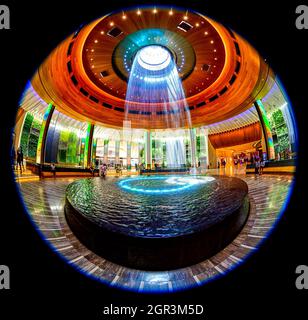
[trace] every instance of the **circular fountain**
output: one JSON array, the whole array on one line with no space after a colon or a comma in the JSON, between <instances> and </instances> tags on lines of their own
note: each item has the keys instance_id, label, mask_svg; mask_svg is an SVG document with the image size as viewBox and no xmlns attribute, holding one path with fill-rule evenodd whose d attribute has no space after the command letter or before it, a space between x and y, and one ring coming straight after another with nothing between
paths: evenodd
<instances>
[{"instance_id":1,"label":"circular fountain","mask_svg":"<svg viewBox=\"0 0 308 320\"><path fill-rule=\"evenodd\" d=\"M113 262L132 268L147 270L167 270L179 268L191 265L210 257L221 250L235 238L245 223L249 210L248 191L246 183L237 178L212 176L166 176L133 177L120 179L114 178L103 179L99 178L78 180L69 185L66 194L66 203L65 210L66 218L73 232L87 247L99 255Z\"/></svg>"}]
</instances>

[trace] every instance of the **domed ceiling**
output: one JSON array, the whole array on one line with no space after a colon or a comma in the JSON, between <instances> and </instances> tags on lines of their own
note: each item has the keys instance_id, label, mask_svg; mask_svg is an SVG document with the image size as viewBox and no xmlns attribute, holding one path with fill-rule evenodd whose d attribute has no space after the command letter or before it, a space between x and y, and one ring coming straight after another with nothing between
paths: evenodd
<instances>
[{"instance_id":1,"label":"domed ceiling","mask_svg":"<svg viewBox=\"0 0 308 320\"><path fill-rule=\"evenodd\" d=\"M134 58L139 51L148 46L159 46L167 50L174 61L181 79L189 108L192 126L201 126L225 120L248 109L255 100L264 96L270 89L273 84L274 75L269 67L254 49L244 40L229 29L208 18L197 13L178 9L146 7L142 9L134 9L122 11L105 16L81 28L58 46L40 67L32 80L32 84L37 93L48 103L52 103L61 111L75 118L114 127L122 127L125 119L125 105L131 102L138 106L140 96L126 98L127 83ZM140 114L137 107L135 114L130 117L132 128L163 129L165 125L159 101L151 109L151 117L147 114Z\"/></svg>"}]
</instances>

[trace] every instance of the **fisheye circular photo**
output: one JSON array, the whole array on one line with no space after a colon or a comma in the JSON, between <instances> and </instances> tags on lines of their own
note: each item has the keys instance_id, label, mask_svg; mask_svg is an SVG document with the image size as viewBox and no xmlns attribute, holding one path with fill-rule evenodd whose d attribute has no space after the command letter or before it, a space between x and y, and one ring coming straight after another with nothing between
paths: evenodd
<instances>
[{"instance_id":1,"label":"fisheye circular photo","mask_svg":"<svg viewBox=\"0 0 308 320\"><path fill-rule=\"evenodd\" d=\"M236 32L204 15L187 9L148 6L140 8L121 9L82 26L57 46L37 69L22 94L17 112L12 145L12 164L17 187L22 201L34 227L49 246L78 271L108 286L142 293L173 292L197 287L226 274L250 256L271 233L287 205L293 187L297 155L297 129L290 101L275 72L252 46Z\"/></svg>"}]
</instances>

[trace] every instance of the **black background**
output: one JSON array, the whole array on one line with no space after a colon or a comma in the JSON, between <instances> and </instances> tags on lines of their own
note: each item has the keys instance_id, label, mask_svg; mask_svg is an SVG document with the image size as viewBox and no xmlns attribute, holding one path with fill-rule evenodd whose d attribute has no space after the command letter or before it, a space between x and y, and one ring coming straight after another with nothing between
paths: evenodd
<instances>
[{"instance_id":1,"label":"black background","mask_svg":"<svg viewBox=\"0 0 308 320\"><path fill-rule=\"evenodd\" d=\"M199 11L230 27L249 41L267 60L282 81L293 105L299 127L299 161L295 187L289 205L278 226L257 252L252 255L240 266L225 276L200 288L173 294L157 295L141 295L109 288L80 274L58 257L39 237L25 214L13 181L9 161L10 137L19 100L27 81L31 78L35 70L58 44L78 28L80 24L89 22L111 11L133 5L148 4L168 4L175 7L173 2L119 1L88 0L84 1L4 1L0 3L9 5L11 12L11 30L0 30L0 122L1 138L0 165L1 197L0 222L0 264L8 265L11 270L11 290L0 290L0 313L8 315L0 319L10 319L19 316L35 319L64 318L108 319L101 314L103 307L111 303L119 305L136 305L161 303L202 304L206 311L206 319L220 319L227 317L246 319L252 315L257 317L282 316L291 311L294 319L305 313L308 291L295 289L295 267L300 264L308 264L308 213L304 206L306 194L305 186L307 179L305 168L305 135L306 123L305 110L308 106L308 30L296 30L295 25L295 8L301 1L276 2L272 1L221 1L217 0L176 2L178 5Z\"/></svg>"}]
</instances>

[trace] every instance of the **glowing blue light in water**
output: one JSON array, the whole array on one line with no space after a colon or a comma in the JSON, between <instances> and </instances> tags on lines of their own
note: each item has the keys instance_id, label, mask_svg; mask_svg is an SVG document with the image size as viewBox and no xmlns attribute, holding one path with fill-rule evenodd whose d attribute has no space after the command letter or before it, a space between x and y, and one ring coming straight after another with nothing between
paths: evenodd
<instances>
[{"instance_id":1,"label":"glowing blue light in water","mask_svg":"<svg viewBox=\"0 0 308 320\"><path fill-rule=\"evenodd\" d=\"M201 176L189 177L191 176L186 177L170 176L172 177L158 176L153 176L149 177L135 177L122 180L119 182L119 186L124 189L128 191L137 192L147 194L156 194L160 195L161 194L172 193L181 191L186 190L195 186L205 184L216 179L213 177ZM151 187L151 182L156 180L160 180L159 187ZM150 183L150 186L143 185L143 182Z\"/></svg>"},{"instance_id":2,"label":"glowing blue light in water","mask_svg":"<svg viewBox=\"0 0 308 320\"><path fill-rule=\"evenodd\" d=\"M191 119L182 84L175 62L170 51L165 47L158 45L149 45L141 49L137 52L133 61L127 88L125 111L125 120L130 121L132 116L135 120L140 114L140 124L142 127L142 121L153 122L157 121L159 115L159 121L163 123L163 127L173 129L186 127L191 128ZM167 167L179 167L186 164L186 160L184 142L183 138L174 138L169 140L166 147L167 163ZM143 116L146 115L146 121Z\"/></svg>"}]
</instances>

